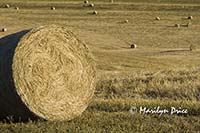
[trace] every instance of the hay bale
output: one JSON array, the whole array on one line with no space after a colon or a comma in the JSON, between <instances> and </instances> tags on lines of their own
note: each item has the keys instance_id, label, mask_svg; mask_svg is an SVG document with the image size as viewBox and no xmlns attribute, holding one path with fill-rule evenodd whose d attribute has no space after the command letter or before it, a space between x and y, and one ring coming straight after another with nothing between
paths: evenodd
<instances>
[{"instance_id":1,"label":"hay bale","mask_svg":"<svg viewBox=\"0 0 200 133\"><path fill-rule=\"evenodd\" d=\"M2 32L6 32L8 30L6 28L2 28Z\"/></svg>"},{"instance_id":2,"label":"hay bale","mask_svg":"<svg viewBox=\"0 0 200 133\"><path fill-rule=\"evenodd\" d=\"M188 19L192 20L193 18L193 16L188 16Z\"/></svg>"},{"instance_id":3,"label":"hay bale","mask_svg":"<svg viewBox=\"0 0 200 133\"><path fill-rule=\"evenodd\" d=\"M19 7L15 7L16 10L19 10Z\"/></svg>"},{"instance_id":4,"label":"hay bale","mask_svg":"<svg viewBox=\"0 0 200 133\"><path fill-rule=\"evenodd\" d=\"M93 11L92 14L97 15L99 13L97 11Z\"/></svg>"},{"instance_id":5,"label":"hay bale","mask_svg":"<svg viewBox=\"0 0 200 133\"><path fill-rule=\"evenodd\" d=\"M124 23L128 23L129 21L127 18L124 22Z\"/></svg>"},{"instance_id":6,"label":"hay bale","mask_svg":"<svg viewBox=\"0 0 200 133\"><path fill-rule=\"evenodd\" d=\"M0 109L0 118L4 118L10 115L17 119L25 120L32 119L59 120L70 120L81 114L85 110L93 95L95 83L95 72L94 63L86 45L76 38L76 36L65 27L52 25L37 28L30 31L25 31L11 35L0 40L0 58L4 60L0 60Z\"/></svg>"},{"instance_id":7,"label":"hay bale","mask_svg":"<svg viewBox=\"0 0 200 133\"><path fill-rule=\"evenodd\" d=\"M92 4L89 4L89 7L94 7L94 6L93 2Z\"/></svg>"},{"instance_id":8,"label":"hay bale","mask_svg":"<svg viewBox=\"0 0 200 133\"><path fill-rule=\"evenodd\" d=\"M133 44L130 45L130 48L134 49L137 48L137 45L133 43Z\"/></svg>"},{"instance_id":9,"label":"hay bale","mask_svg":"<svg viewBox=\"0 0 200 133\"><path fill-rule=\"evenodd\" d=\"M160 17L156 17L155 20L160 21Z\"/></svg>"},{"instance_id":10,"label":"hay bale","mask_svg":"<svg viewBox=\"0 0 200 133\"><path fill-rule=\"evenodd\" d=\"M51 10L55 10L56 8L55 7L51 7Z\"/></svg>"},{"instance_id":11,"label":"hay bale","mask_svg":"<svg viewBox=\"0 0 200 133\"><path fill-rule=\"evenodd\" d=\"M7 4L6 3L5 8L10 8L10 6L11 5Z\"/></svg>"},{"instance_id":12,"label":"hay bale","mask_svg":"<svg viewBox=\"0 0 200 133\"><path fill-rule=\"evenodd\" d=\"M180 28L180 24L175 24L174 26L178 28Z\"/></svg>"},{"instance_id":13,"label":"hay bale","mask_svg":"<svg viewBox=\"0 0 200 133\"><path fill-rule=\"evenodd\" d=\"M88 4L89 2L90 1L86 0L84 2L84 4Z\"/></svg>"}]
</instances>

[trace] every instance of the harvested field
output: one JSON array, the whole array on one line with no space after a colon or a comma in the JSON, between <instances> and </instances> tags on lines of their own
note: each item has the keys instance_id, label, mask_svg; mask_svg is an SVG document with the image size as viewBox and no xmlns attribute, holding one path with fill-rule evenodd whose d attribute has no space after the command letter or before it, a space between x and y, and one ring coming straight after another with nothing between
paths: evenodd
<instances>
[{"instance_id":1,"label":"harvested field","mask_svg":"<svg viewBox=\"0 0 200 133\"><path fill-rule=\"evenodd\" d=\"M114 0L113 4L110 0L93 0L86 4L82 1L78 0L33 0L24 2L24 0L0 0L0 28L8 28L7 32L0 32L0 37L19 32L24 29L30 29L35 28L41 25L52 24L60 25L69 29L88 46L93 56L96 65L97 83L93 98L85 111L76 118L69 121L56 121L36 122L30 121L26 123L21 122L17 123L0 123L0 132L99 132L200 132L199 120L200 114L200 56L200 37L200 0ZM169 112L161 115L148 113L144 114L139 112L142 107L153 109L159 108L168 110ZM187 109L188 113L176 114L169 113L173 107L177 109ZM133 43L138 45L137 49L131 49L129 45ZM92 15L93 11L98 11L98 15ZM6 3L10 5L10 8L5 8ZM92 2L96 6L88 7ZM50 7L57 7L53 12ZM21 10L15 10L14 7L19 7ZM160 17L160 21L156 21L156 17ZM190 15L194 19L187 19ZM42 93L45 97L48 94Z\"/></svg>"}]
</instances>

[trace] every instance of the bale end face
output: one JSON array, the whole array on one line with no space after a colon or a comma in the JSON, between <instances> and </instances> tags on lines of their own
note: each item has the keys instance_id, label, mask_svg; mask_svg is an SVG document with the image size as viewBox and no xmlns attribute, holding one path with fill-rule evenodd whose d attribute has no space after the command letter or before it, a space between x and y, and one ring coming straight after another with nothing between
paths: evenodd
<instances>
[{"instance_id":1,"label":"bale end face","mask_svg":"<svg viewBox=\"0 0 200 133\"><path fill-rule=\"evenodd\" d=\"M2 49L6 55L4 57L5 61L0 60L0 64L2 69L12 68L12 76L7 76L0 77L9 83L4 85L4 89L0 89L0 93L5 96L3 100L0 99L0 117L3 115L10 114L14 112L13 116L19 117L22 115L24 120L30 118L30 112L39 118L47 120L70 120L81 114L87 107L93 96L95 87L95 68L93 59L86 45L82 42L70 31L66 27L51 25L37 28L27 32L23 37L18 38L19 42L15 41L18 36L11 36L12 39L8 39L2 42L7 43L10 41L10 46L16 45L11 55L9 46L6 54L5 50L8 45L0 45L6 47ZM0 76L5 75L5 72L0 70ZM9 62L10 67L5 66L4 62ZM12 80L13 88L9 87ZM17 92L11 95L7 92ZM13 58L6 56L13 55ZM24 105L28 109L24 110ZM16 97L20 97L17 99L12 99ZM7 101L8 102L2 103L3 101ZM7 90L14 89L11 91ZM12 79L7 78L12 77ZM7 100L5 100L6 96Z\"/></svg>"},{"instance_id":2,"label":"bale end face","mask_svg":"<svg viewBox=\"0 0 200 133\"><path fill-rule=\"evenodd\" d=\"M136 44L132 44L131 43L130 48L134 49L138 47L137 46Z\"/></svg>"},{"instance_id":3,"label":"bale end face","mask_svg":"<svg viewBox=\"0 0 200 133\"><path fill-rule=\"evenodd\" d=\"M84 4L88 4L89 2L90 1L86 0L84 2Z\"/></svg>"}]
</instances>

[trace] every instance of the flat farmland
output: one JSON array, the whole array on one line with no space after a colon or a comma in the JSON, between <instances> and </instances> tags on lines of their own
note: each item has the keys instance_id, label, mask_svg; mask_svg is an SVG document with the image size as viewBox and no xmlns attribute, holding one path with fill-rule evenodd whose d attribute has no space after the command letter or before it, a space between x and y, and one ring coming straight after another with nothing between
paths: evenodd
<instances>
[{"instance_id":1,"label":"flat farmland","mask_svg":"<svg viewBox=\"0 0 200 133\"><path fill-rule=\"evenodd\" d=\"M0 29L6 28L8 32L0 32L1 37L27 29L43 25L54 24L65 26L75 33L75 35L87 44L94 57L97 69L97 78L98 80L94 97L92 102L83 114L75 119L70 121L45 122L11 123L5 123L2 121L0 125L0 132L199 132L200 130L200 30L200 0L116 0L112 3L108 0L93 0L88 2L94 4L94 7L84 6L84 2L79 0L5 0L0 0ZM180 115L174 114L165 114L161 115L155 114L149 114L131 113L130 110L133 106L138 109L142 106L150 108L158 107L171 110L171 107L187 109L189 113ZM137 45L137 49L131 49L129 45L133 43ZM11 8L5 8L5 4L9 4ZM194 19L187 19L190 15ZM19 6L19 11L14 8ZM92 13L97 10L97 15ZM161 20L155 20L157 16ZM50 9L55 6L55 10ZM178 24L180 27L174 26Z\"/></svg>"}]
</instances>

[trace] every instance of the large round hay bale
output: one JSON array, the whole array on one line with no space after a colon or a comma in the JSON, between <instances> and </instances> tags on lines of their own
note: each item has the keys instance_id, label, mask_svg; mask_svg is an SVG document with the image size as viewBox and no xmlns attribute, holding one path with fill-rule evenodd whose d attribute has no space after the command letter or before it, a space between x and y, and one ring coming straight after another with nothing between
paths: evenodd
<instances>
[{"instance_id":1,"label":"large round hay bale","mask_svg":"<svg viewBox=\"0 0 200 133\"><path fill-rule=\"evenodd\" d=\"M5 37L0 40L0 114L0 118L4 118L11 115L15 119L20 120L36 119L41 118L47 120L69 120L81 114L87 107L93 95L95 86L95 69L93 60L85 44L82 42L71 32L67 28L59 26L52 25L37 28L29 31L24 31Z\"/></svg>"}]
</instances>

